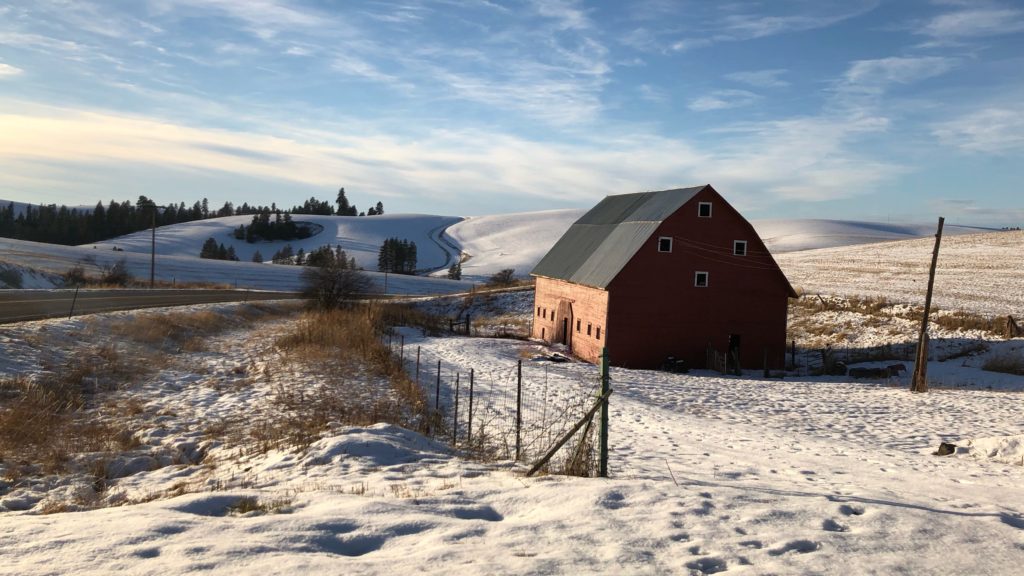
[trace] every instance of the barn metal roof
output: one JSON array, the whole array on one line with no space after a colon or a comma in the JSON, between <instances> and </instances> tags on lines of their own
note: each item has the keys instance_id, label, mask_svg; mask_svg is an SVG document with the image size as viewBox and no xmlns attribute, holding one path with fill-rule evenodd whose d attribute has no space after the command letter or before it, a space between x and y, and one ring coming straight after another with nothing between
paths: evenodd
<instances>
[{"instance_id":1,"label":"barn metal roof","mask_svg":"<svg viewBox=\"0 0 1024 576\"><path fill-rule=\"evenodd\" d=\"M554 278L605 289L666 218L674 213L703 189L705 185L688 188L608 196L574 223L531 272L532 275Z\"/></svg>"}]
</instances>

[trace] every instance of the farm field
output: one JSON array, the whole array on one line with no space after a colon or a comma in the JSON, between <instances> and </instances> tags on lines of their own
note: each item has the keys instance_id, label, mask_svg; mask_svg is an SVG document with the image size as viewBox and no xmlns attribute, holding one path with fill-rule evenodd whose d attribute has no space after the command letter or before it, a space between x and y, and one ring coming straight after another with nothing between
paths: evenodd
<instances>
[{"instance_id":1,"label":"farm field","mask_svg":"<svg viewBox=\"0 0 1024 576\"><path fill-rule=\"evenodd\" d=\"M254 445L253 427L295 407L296 394L310 405L336 385L368 403L389 395L387 384L363 370L344 372L295 363L276 342L302 321L284 308L214 305L186 309L182 314L214 315L218 331L196 343L186 335L160 341L119 336L117 326L143 324L156 312L119 313L9 325L0 334L0 377L38 379L84 353L165 358L127 384L104 392L100 420L131 432L129 442L105 448L102 486L87 453L61 473L30 472L5 459L0 495L1 565L14 574L131 572L176 573L316 572L382 574L402 571L482 573L911 573L915 574L1010 573L1024 560L1024 432L1017 405L1024 376L982 369L996 358L1022 358L1024 343L978 329L935 326L930 393L910 394L906 374L879 380L792 374L783 380L724 376L702 370L684 374L612 369L610 479L523 475L529 462L475 458L443 441L390 424L333 422L309 444ZM779 259L798 285L827 295L794 307L790 322L804 359L825 346L865 350L912 340L917 328L895 296L910 276L874 275L876 283L848 293L891 295L893 302L870 306L826 292L837 250L868 250L885 262L916 260L931 244L923 240L782 254ZM505 393L517 360L524 359L524 376L553 389L594 390L597 369L587 364L530 360L551 351L526 340L425 334L407 327L403 344L421 350L425 366L441 359L447 373L475 370L481 406L490 394ZM469 305L480 333L528 327L532 304L528 292L461 302L458 296L423 308L445 315ZM946 300L977 312L1021 314L1016 295L997 282L977 284L973 299ZM1019 282L1011 250L986 250L985 270L1000 270ZM997 233L949 244L951 255L1012 239L1013 233ZM941 441L960 446L954 456L933 456ZM54 564L55 550L82 550ZM858 366L887 365L899 360L879 359ZM969 267L972 258L947 259ZM999 311L976 303L1000 302Z\"/></svg>"}]
</instances>

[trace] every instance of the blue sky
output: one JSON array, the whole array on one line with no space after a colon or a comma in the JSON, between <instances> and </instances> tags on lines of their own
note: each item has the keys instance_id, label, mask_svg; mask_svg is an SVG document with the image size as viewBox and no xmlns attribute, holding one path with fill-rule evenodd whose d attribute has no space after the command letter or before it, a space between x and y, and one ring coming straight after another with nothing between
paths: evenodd
<instances>
[{"instance_id":1,"label":"blue sky","mask_svg":"<svg viewBox=\"0 0 1024 576\"><path fill-rule=\"evenodd\" d=\"M304 0L18 0L0 2L0 198L29 202L83 204L148 195L161 203L196 200L296 204L312 195L331 201L341 185L360 209L382 200L387 211L467 215L590 206L607 194L711 183L749 218L804 217L925 222L943 214L949 222L993 226L1024 225L1024 5L1011 1L811 0L753 2L642 0L630 2L455 0L354 1Z\"/></svg>"}]
</instances>

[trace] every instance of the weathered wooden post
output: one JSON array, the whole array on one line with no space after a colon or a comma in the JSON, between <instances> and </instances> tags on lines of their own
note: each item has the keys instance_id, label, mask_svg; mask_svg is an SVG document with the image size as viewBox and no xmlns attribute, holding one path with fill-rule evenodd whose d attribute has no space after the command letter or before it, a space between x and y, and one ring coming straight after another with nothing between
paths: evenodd
<instances>
[{"instance_id":1,"label":"weathered wooden post","mask_svg":"<svg viewBox=\"0 0 1024 576\"><path fill-rule=\"evenodd\" d=\"M76 286L76 289L74 294L72 303L68 318L70 319L72 318L80 287Z\"/></svg>"},{"instance_id":2,"label":"weathered wooden post","mask_svg":"<svg viewBox=\"0 0 1024 576\"><path fill-rule=\"evenodd\" d=\"M931 263L924 310L918 345L917 358L910 388L911 392L926 392L928 388L926 377L928 356L928 326L935 274L944 221L944 217L939 217L938 225Z\"/></svg>"},{"instance_id":3,"label":"weathered wooden post","mask_svg":"<svg viewBox=\"0 0 1024 576\"><path fill-rule=\"evenodd\" d=\"M418 389L421 383L420 380L421 353L421 347L417 345L416 364L416 382Z\"/></svg>"}]
</instances>

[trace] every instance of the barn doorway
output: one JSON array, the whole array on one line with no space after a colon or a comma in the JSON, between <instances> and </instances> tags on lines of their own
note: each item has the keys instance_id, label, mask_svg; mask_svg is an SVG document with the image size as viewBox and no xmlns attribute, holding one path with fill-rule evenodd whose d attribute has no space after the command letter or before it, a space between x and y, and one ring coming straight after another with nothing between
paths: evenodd
<instances>
[{"instance_id":1,"label":"barn doorway","mask_svg":"<svg viewBox=\"0 0 1024 576\"><path fill-rule=\"evenodd\" d=\"M569 319L565 316L562 320L561 335L561 342L564 346L568 344L569 328Z\"/></svg>"}]
</instances>

